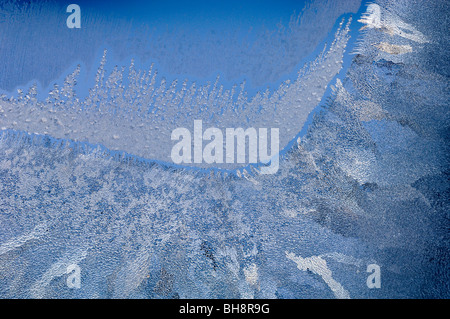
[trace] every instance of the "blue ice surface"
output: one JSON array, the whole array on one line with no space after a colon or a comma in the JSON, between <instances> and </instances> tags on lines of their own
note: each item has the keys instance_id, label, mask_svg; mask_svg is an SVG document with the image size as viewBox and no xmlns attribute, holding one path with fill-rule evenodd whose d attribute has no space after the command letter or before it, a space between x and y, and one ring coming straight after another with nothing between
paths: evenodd
<instances>
[{"instance_id":1,"label":"blue ice surface","mask_svg":"<svg viewBox=\"0 0 450 319\"><path fill-rule=\"evenodd\" d=\"M108 60L109 65L128 65L132 57L139 69L148 69L154 62L160 76L171 80L187 76L192 81L213 81L218 74L225 74L222 80L231 85L245 79L250 95L268 87L273 90L286 79L291 78L305 62L314 57L333 36L332 27L336 28L338 21L322 21L325 27L321 29L320 24L310 29L318 34L297 45L297 57L286 56L285 61L279 59L269 60L268 49L278 49L267 47L244 48L231 46L236 39L252 42L255 37L268 37L278 24L286 28L290 18L297 16L309 1L269 1L247 2L171 1L165 2L143 1L131 1L125 5L121 2L80 2L84 23L81 29L68 29L65 24L65 2L49 2L45 9L47 14L38 14L32 11L24 11L23 16L14 11L18 18L8 23L8 30L4 36L1 57L7 59L20 53L22 59L3 65L4 71L0 77L0 88L10 94L16 94L15 89L36 81L41 88L40 92L45 96L55 80L60 77L58 82L78 64L82 65L82 72L89 70L77 87L77 95L84 97L92 85L97 65L106 47L110 53ZM160 36L172 36L163 43L165 50L157 51L152 46ZM235 64L249 64L249 69L232 74ZM275 76L260 78L267 70L272 70ZM14 41L14 34L21 34L22 42ZM356 21L351 33L356 34L358 26ZM194 50L188 49L191 44ZM15 68L17 62L21 65ZM259 32L269 33L264 35Z\"/></svg>"},{"instance_id":2,"label":"blue ice surface","mask_svg":"<svg viewBox=\"0 0 450 319\"><path fill-rule=\"evenodd\" d=\"M448 160L446 156L448 136L443 134L448 127L448 80L430 71L422 64L395 63L386 60L372 61L370 56L346 54L344 68L337 77L344 83L336 94L328 90L300 133L301 144L290 143L283 154L279 173L273 176L252 176L248 178L207 174L178 167L168 167L152 161L135 161L131 154L111 152L100 145L80 143L13 130L3 130L0 139L0 259L0 296L18 298L199 298L333 298L341 295L329 286L323 276L309 269L304 271L286 256L287 252L306 258L321 257L334 278L352 298L381 298L448 297ZM236 4L208 8L201 2L191 8L197 13L200 7L209 12L227 12L237 7L241 15L283 16L286 21L297 3L287 3L279 12L250 4L243 7ZM55 80L42 65L37 70L23 68L21 74L10 71L10 83L3 87L10 96L11 85L24 85L31 79L44 83ZM82 284L80 289L68 289L66 267L74 262L82 268ZM368 289L366 267L374 263L381 266L382 289ZM356 108L369 102L381 106L384 118L364 119L373 115ZM426 30L425 26L401 11L401 7L387 1L378 1ZM108 8L97 4L96 9L107 14L116 13L120 5L113 2ZM67 60L69 64L59 63L57 75L83 60ZM313 47L307 56L292 64L294 70L320 49ZM437 3L422 6L428 14L442 10ZM168 19L163 13L172 8L163 5L150 13ZM138 4L129 7L127 14L146 13ZM55 52L59 49L45 45L41 61L46 61L45 52ZM169 73L161 64L157 66L167 78L181 75ZM443 52L433 43L424 47L432 52ZM356 37L359 25L354 18L352 42ZM199 72L188 76L201 81L205 73ZM111 60L120 65L132 55ZM250 93L261 88L250 81ZM221 66L226 79L226 66L236 62L232 60ZM281 80L293 75L279 71ZM248 277L252 269L257 269L257 277ZM279 85L278 79L268 85L273 89ZM84 79L79 87L92 87ZM101 57L90 55L94 65ZM76 50L74 56L91 53ZM445 63L444 53L436 62ZM146 60L137 63L147 67ZM175 15L172 22L183 18ZM7 57L13 53L2 51ZM440 72L448 75L444 67Z\"/></svg>"},{"instance_id":3,"label":"blue ice surface","mask_svg":"<svg viewBox=\"0 0 450 319\"><path fill-rule=\"evenodd\" d=\"M227 4L220 10L214 4L205 5L201 0L198 4L174 3L170 5L156 5L155 11L146 10L142 2L133 3L124 10L119 10L120 4L114 2L106 6L81 3L84 14L89 15L87 22L80 30L68 30L73 32L69 34L66 28L55 34L44 21L57 19L56 11L61 10L62 4L48 6L49 18L31 16L47 36L39 38L39 46L46 48L38 53L42 63L36 63L36 56L28 58L28 50L24 51L25 59L21 69L24 75L29 76L36 72L34 68L50 62L57 68L56 61L63 59L65 64L73 58L71 47L76 42L78 60L71 61L68 71L64 72L56 83L63 85L65 76L73 70L77 64L81 65L81 75L77 82L76 93L81 100L89 94L96 71L88 61L92 59L92 52L98 52L93 61L100 61L105 45L109 52L106 68L110 70L116 65L125 65L132 59L137 70L147 70L153 63L158 71L158 79L165 79L169 82L179 78L177 89L181 88L181 80L186 74L174 73L167 69L169 65L156 62L141 57L149 54L146 45L133 47L134 51L119 58L115 56L116 52L133 45L133 42L145 43L148 37L169 36L181 34L185 43L205 43L190 53L188 57L177 48L178 42L170 39L162 43L167 47L165 61L187 60L180 68L190 74L185 77L199 85L214 81L218 74L221 78L220 84L229 89L239 81L246 81L246 94L253 96L264 90L274 91L285 81L296 77L298 70L317 56L326 45L330 45L342 17L348 19L351 14L337 15L346 10L357 10L357 6L348 4L341 9L330 6L336 13L337 22L321 21L326 26L318 29L319 24L309 32L317 32L325 38L304 36L302 43L297 49L298 57L291 53L276 59L270 57L272 47L262 39L248 39L255 48L251 47L242 56L237 53L242 49L238 46L226 45L227 41L233 44L235 33L242 34L251 26L254 31L249 35L265 38L270 31L264 31L265 24L271 26L276 23L287 24L291 18L297 18L296 10L300 12L307 2L265 3ZM299 136L303 136L314 115L331 94L330 85L301 130L289 143L281 145L281 155L291 148ZM342 75L350 64L351 52L360 24L356 21L365 6L361 6L351 26L351 36L344 59L344 65L337 77ZM47 91L52 88L53 83L45 88L41 87L49 73L46 67L41 67L36 71L43 73L27 83L38 83L38 98L43 100ZM228 79L230 75L228 70L238 63L244 65L253 63L258 67L249 73L244 70L237 78ZM13 24L11 32L19 30L22 34L29 31L30 26L22 23ZM211 64L195 59L196 55L204 55L205 48L215 63ZM143 20L157 30L154 34L147 32L139 33ZM275 78L265 79L258 78L265 72L259 68L274 70ZM303 24L316 22L311 14L302 13ZM82 40L103 36L109 32L113 37L86 43ZM223 32L225 37L217 46L215 32ZM63 34L61 45L55 48L50 44ZM8 85L14 82L14 77L18 75L17 68L8 77ZM315 10L320 11L326 2L315 4L308 3ZM114 31L108 30L109 24L103 23L103 19L113 21ZM280 69L282 58L288 62L289 68ZM15 44L11 46L5 46L10 50L24 50ZM178 9L184 17L193 15L197 18L181 19ZM7 92L7 96L17 97L17 91ZM34 38L29 41L22 41L33 47ZM238 22L230 28L230 19ZM221 52L224 46L220 43L225 43L226 55ZM116 23L125 28L117 29ZM21 88L26 91L30 84ZM282 49L274 52L283 54ZM87 31L89 35L79 34ZM167 165L175 164L161 161ZM8 56L8 49L3 53ZM258 59L251 58L258 54ZM92 34L94 27L97 33ZM123 83L127 86L127 78ZM101 23L95 24L98 19ZM246 19L241 16L251 17Z\"/></svg>"},{"instance_id":4,"label":"blue ice surface","mask_svg":"<svg viewBox=\"0 0 450 319\"><path fill-rule=\"evenodd\" d=\"M225 43L236 35L230 32L239 32L242 37L255 35L248 29L253 28L258 31L264 25L271 29L278 23L287 24L294 11L298 14L305 5L305 1L280 1L244 2L234 1L220 2L198 1L129 1L125 4L118 1L101 2L83 1L79 2L82 12L82 29L68 29L64 23L68 15L65 11L68 3L47 1L40 4L44 9L44 14L30 10L20 10L20 6L11 10L16 19L8 21L8 31L4 36L1 53L4 58L12 57L20 52L22 56L20 68L14 71L15 61L5 64L0 81L0 87L11 92L16 87L35 81L46 87L66 70L73 70L73 66L80 63L84 64L95 74L97 63L106 46L112 46L128 65L130 56L138 61L142 59L147 68L158 59L175 62L183 61L178 73L169 70L165 72L164 68L171 68L167 63L159 67L162 76L170 75L177 76L188 74L190 78L215 77L220 68L231 68L240 48L226 47L232 59L223 62L222 52L210 42L218 39L213 35L223 33ZM162 53L149 51L158 36L186 36L183 45L194 44L195 51L181 52L178 46L181 42L173 40L162 43L167 47ZM20 34L23 39L20 43L14 40L15 34ZM142 42L140 46L132 47L134 41ZM209 39L208 47L201 43ZM218 65L218 56L221 60L222 66ZM204 47L195 47L198 43ZM34 47L38 50L27 50ZM197 56L204 58L198 61Z\"/></svg>"}]
</instances>

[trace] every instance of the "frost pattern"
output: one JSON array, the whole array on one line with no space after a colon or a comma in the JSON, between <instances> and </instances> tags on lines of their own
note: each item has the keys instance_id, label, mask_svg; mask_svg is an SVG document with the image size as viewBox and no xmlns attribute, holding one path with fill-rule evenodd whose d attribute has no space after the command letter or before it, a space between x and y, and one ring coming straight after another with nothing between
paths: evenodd
<instances>
[{"instance_id":1,"label":"frost pattern","mask_svg":"<svg viewBox=\"0 0 450 319\"><path fill-rule=\"evenodd\" d=\"M427 22L443 13L440 2L390 2L379 0L381 14L386 10L426 35L430 42L418 45L412 40L386 34L375 29L364 30L351 66L344 78L336 81L332 98L314 119L305 136L298 140L280 162L279 172L275 175L261 175L244 172L238 176L171 168L156 163L135 161L132 157L113 157L103 148L12 130L2 130L0 141L0 296L22 298L303 298L449 298L448 166L448 129L450 122L446 50L440 50L442 31L449 27ZM365 266L372 263L380 265L383 282L388 282L382 289L367 289ZM64 268L76 262L82 270L82 289L67 289ZM377 47L382 42L398 45L409 45L414 50L400 55ZM426 58L432 53L442 68L430 69ZM427 23L415 18L419 7ZM92 93L92 98L107 94L100 89ZM58 101L61 97L59 88L52 97ZM10 105L6 102L1 105L4 113ZM29 94L23 98L32 101L34 94Z\"/></svg>"},{"instance_id":2,"label":"frost pattern","mask_svg":"<svg viewBox=\"0 0 450 319\"><path fill-rule=\"evenodd\" d=\"M0 34L0 61L9 61L0 65L0 87L12 91L16 86L25 84L34 79L39 79L41 86L46 87L81 60L87 69L96 69L99 56L106 46L118 60L111 65L121 65L129 61L131 51L136 61L142 61L146 65L157 60L158 68L172 74L187 74L196 78L214 78L216 72L221 71L221 78L228 83L238 82L245 76L255 88L276 81L292 73L303 59L308 58L333 29L336 21L344 14L357 12L361 4L361 0L342 0L338 2L331 0L307 0L302 11L301 4L291 4L301 11L293 13L291 17L286 16L284 23L270 22L266 27L249 25L246 18L235 21L224 21L226 28L210 27L207 20L201 29L188 23L165 21L157 22L149 21L150 25L139 22L139 17L133 21L107 18L103 11L108 12L110 5L90 7L82 12L83 27L75 32L71 32L62 21L67 5L61 1L49 0L32 0L25 3L14 0L3 0L0 4L0 23L2 30ZM138 4L134 1L128 4L132 8L144 6L145 10L154 11L151 3ZM38 54L29 48L37 48ZM113 60L113 55L109 55L109 60ZM17 42L17 33L21 40Z\"/></svg>"},{"instance_id":3,"label":"frost pattern","mask_svg":"<svg viewBox=\"0 0 450 319\"><path fill-rule=\"evenodd\" d=\"M287 258L291 260L296 263L298 268L303 271L307 271L308 270L315 274L319 275L325 282L333 292L337 299L350 299L349 293L345 289L341 284L333 279L332 275L332 271L329 269L325 260L319 256L315 256L304 258L296 256L292 253L286 253Z\"/></svg>"},{"instance_id":4,"label":"frost pattern","mask_svg":"<svg viewBox=\"0 0 450 319\"><path fill-rule=\"evenodd\" d=\"M287 80L274 92L266 91L249 98L245 90L245 82L230 89L225 89L218 76L215 82L200 86L185 80L180 86L176 80L168 84L164 78L157 84L157 71L152 68L148 71L136 70L133 61L128 69L127 84L124 83L125 69L117 67L107 76L105 51L96 75L95 84L86 99L81 100L76 96L75 89L77 75L81 72L79 67L71 74L67 76L62 87L55 85L45 102L37 101L35 84L27 93L20 91L17 99L2 101L2 129L13 129L43 135L49 135L56 138L100 144L111 150L123 151L142 158L169 162L172 147L171 132L178 127L193 128L193 120L203 120L203 127L236 128L280 128L280 148L285 147L297 134L306 121L310 113L321 100L329 83L342 68L343 57L348 39L350 20L346 22L342 21L333 42L320 53L315 60L302 68L294 81ZM235 168L237 164L217 164L226 168ZM192 164L192 166L205 166L205 164Z\"/></svg>"}]
</instances>

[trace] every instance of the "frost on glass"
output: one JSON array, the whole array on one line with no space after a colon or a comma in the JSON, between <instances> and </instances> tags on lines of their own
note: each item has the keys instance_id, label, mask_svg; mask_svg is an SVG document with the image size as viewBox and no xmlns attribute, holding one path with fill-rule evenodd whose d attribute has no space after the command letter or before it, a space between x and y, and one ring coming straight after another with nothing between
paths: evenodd
<instances>
[{"instance_id":1,"label":"frost on glass","mask_svg":"<svg viewBox=\"0 0 450 319\"><path fill-rule=\"evenodd\" d=\"M111 150L119 150L143 158L169 162L172 147L171 132L178 127L185 127L192 130L194 120L202 120L203 127L234 128L280 128L280 146L286 146L298 133L298 128L302 128L310 113L321 100L329 83L341 69L348 36L350 20L341 22L333 40L314 60L303 67L294 80L287 80L277 89L272 92L268 89L249 97L245 89L245 82L228 89L224 88L218 75L215 82L200 86L187 79L178 84L178 80L168 83L165 78L157 80L158 72L152 67L148 70L136 70L133 60L127 70L116 66L110 73L105 68L107 54L105 50L95 77L95 84L85 99L80 99L76 94L77 76L80 72L80 67L66 77L64 83L60 88L57 83L44 101L36 101L36 85L31 86L28 92L19 91L17 99L6 104L2 120L2 129L12 129L42 135L49 135L56 138L100 144ZM123 84L126 76L128 84Z\"/></svg>"},{"instance_id":2,"label":"frost on glass","mask_svg":"<svg viewBox=\"0 0 450 319\"><path fill-rule=\"evenodd\" d=\"M75 30L68 29L61 19L62 12L65 21L66 4L60 1L49 0L31 1L24 3L13 0L3 0L0 4L0 25L2 29L0 36L0 61L9 61L1 65L1 73L9 76L0 78L0 88L12 90L18 85L22 85L31 79L40 79L42 86L46 87L70 69L77 60L84 61L86 69L96 70L103 48L108 47L118 61L128 61L119 65L129 64L130 56L137 61L157 62L159 69L164 70L170 74L185 74L197 78L215 78L217 69L221 71L222 79L229 83L238 82L244 77L257 86L277 81L298 66L299 62L311 55L322 41L332 30L338 18L346 13L356 13L361 4L361 0L345 0L337 1L323 0L305 1L303 9L292 13L290 19L273 27L263 27L249 23L254 13L247 18L244 14L228 23L226 28L214 28L211 33L207 25L201 28L194 28L182 21L164 20L161 25L156 24L151 3L143 3L145 11L149 14L148 24L140 23L138 19L113 19L120 11L107 16L109 7L114 4L105 3L97 6L106 12L104 16L93 10L82 10L83 28ZM136 7L136 1L131 1L130 6ZM113 55L109 54L108 61L112 60ZM16 37L20 33L20 42Z\"/></svg>"},{"instance_id":3,"label":"frost on glass","mask_svg":"<svg viewBox=\"0 0 450 319\"><path fill-rule=\"evenodd\" d=\"M444 3L423 1L380 1L368 5L365 13L359 18L362 29L345 75L338 76L349 35L349 20L345 19L334 34L334 39L311 64L300 70L298 78L283 83L276 91L247 96L243 84L229 91L220 85L220 78L206 86L196 86L193 82L169 83L157 78L155 69L139 70L133 65L106 70L106 51L98 70L95 85L85 99L77 98L75 86L80 68L68 75L63 85L54 87L45 101L38 100L34 85L14 98L4 97L0 104L0 267L0 296L22 298L373 298L448 297L448 141L449 113L448 68L441 38L448 37L446 22L428 23L443 16ZM213 170L201 171L169 166L152 160L163 160L165 145L157 140L174 127L191 125L193 118L224 127L255 126L280 126L280 145L286 145L302 129L308 115L319 103L328 84L332 84L332 94L312 120L306 134L297 139L282 156L278 174L261 176L257 171L240 170L237 174L223 174ZM74 264L81 268L81 289L67 289L67 267ZM381 288L371 287L368 283L370 265L377 265L381 272Z\"/></svg>"}]
</instances>

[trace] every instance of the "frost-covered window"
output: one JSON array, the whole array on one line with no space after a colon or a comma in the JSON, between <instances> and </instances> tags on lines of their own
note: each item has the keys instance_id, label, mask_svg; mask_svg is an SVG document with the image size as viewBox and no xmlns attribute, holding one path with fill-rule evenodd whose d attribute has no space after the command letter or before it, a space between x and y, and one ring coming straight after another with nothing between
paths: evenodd
<instances>
[{"instance_id":1,"label":"frost-covered window","mask_svg":"<svg viewBox=\"0 0 450 319\"><path fill-rule=\"evenodd\" d=\"M396 298L448 298L449 124L449 5L446 1L332 0L228 2L99 2L19 1L0 1L0 298L203 298L207 299Z\"/></svg>"}]
</instances>

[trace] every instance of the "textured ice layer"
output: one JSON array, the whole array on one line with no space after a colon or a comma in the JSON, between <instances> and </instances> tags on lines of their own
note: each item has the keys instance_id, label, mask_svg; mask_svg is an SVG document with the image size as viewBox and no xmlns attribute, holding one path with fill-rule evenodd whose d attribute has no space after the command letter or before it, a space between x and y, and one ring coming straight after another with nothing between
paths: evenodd
<instances>
[{"instance_id":1,"label":"textured ice layer","mask_svg":"<svg viewBox=\"0 0 450 319\"><path fill-rule=\"evenodd\" d=\"M105 47L110 49L108 60L120 65L129 64L130 57L145 64L156 62L159 70L172 75L188 75L193 78L214 78L220 70L223 80L229 83L240 82L244 77L255 87L278 81L292 72L304 58L308 58L333 29L338 18L344 14L357 12L361 4L361 0L313 0L278 3L269 7L274 13L262 14L265 3L226 1L210 3L203 1L184 2L175 0L163 2L128 1L124 11L117 2L93 3L79 1L82 13L82 28L76 30L68 29L65 24L67 4L61 1L45 0L23 3L12 0L5 0L0 3L0 24L2 28L0 35L0 61L9 61L0 65L0 88L10 91L37 79L44 88L81 61L87 70L95 70L98 66L98 59ZM160 6L171 8L165 15L159 16ZM221 9L230 7L234 15L221 14ZM208 6L211 15L205 17L201 12L208 13ZM118 14L125 15L125 19L117 19ZM176 14L186 10L185 17ZM294 15L291 7L298 8ZM200 2L207 8L198 7ZM281 17L276 13L285 12Z\"/></svg>"},{"instance_id":2,"label":"textured ice layer","mask_svg":"<svg viewBox=\"0 0 450 319\"><path fill-rule=\"evenodd\" d=\"M269 89L248 98L244 82L239 88L225 89L218 76L214 84L199 86L186 80L179 86L177 79L170 84L164 79L157 85L156 80L157 70L136 70L133 63L129 66L127 87L123 85L124 70L117 67L109 73L105 70L106 58L106 50L97 73L96 83L85 100L78 98L75 89L79 68L67 77L63 86L54 88L46 101L39 101L36 96L36 86L32 86L28 93L20 94L17 100L10 102L6 100L1 102L1 130L12 129L42 135L49 135L56 138L100 144L111 150L118 150L143 158L166 162L171 162L171 150L175 143L171 139L171 132L177 128L186 128L193 132L194 120L202 120L204 129L214 126L225 132L226 128L268 128L279 128L279 144L282 149L296 136L307 120L308 116L321 100L330 82L342 68L343 57L348 39L350 21L342 21L331 44L322 51L314 60L300 70L297 78L292 81L288 80L272 93ZM248 164L214 164L218 168L231 169L248 165ZM212 167L205 163L192 163L191 166Z\"/></svg>"},{"instance_id":3,"label":"textured ice layer","mask_svg":"<svg viewBox=\"0 0 450 319\"><path fill-rule=\"evenodd\" d=\"M112 157L108 150L12 130L3 130L0 140L0 297L38 298L304 298L449 298L448 214L449 210L448 157L449 98L446 53L439 38L448 37L448 24L429 22L443 14L448 5L438 2L401 1L397 2L377 1L381 17L378 21L388 21L393 30L407 24L425 36L428 41L421 44L395 33L388 35L377 27L365 29L351 66L344 77L335 82L333 95L322 112L315 117L305 136L293 145L281 161L277 175L242 174L237 176L170 168L154 163L134 161L132 157ZM366 267L372 263L381 267L381 288L368 289ZM81 270L81 288L67 288L67 266L77 264ZM409 46L399 62L397 46ZM379 10L373 6L367 11L368 16ZM430 69L430 55L438 66ZM390 46L378 46L382 41Z\"/></svg>"}]
</instances>

